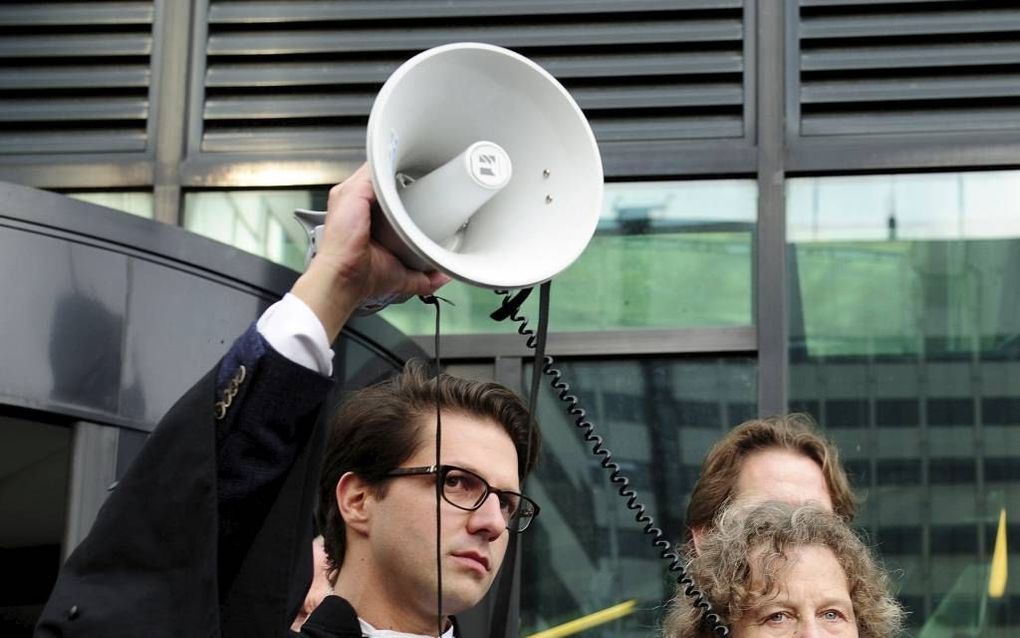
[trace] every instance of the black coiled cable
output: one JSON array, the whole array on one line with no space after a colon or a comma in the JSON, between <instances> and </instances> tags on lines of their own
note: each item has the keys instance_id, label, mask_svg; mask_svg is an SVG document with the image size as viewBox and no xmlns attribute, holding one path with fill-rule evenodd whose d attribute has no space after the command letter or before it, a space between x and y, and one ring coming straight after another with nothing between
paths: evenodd
<instances>
[{"instance_id":1,"label":"black coiled cable","mask_svg":"<svg viewBox=\"0 0 1020 638\"><path fill-rule=\"evenodd\" d=\"M553 366L554 359L546 354L543 358L542 374L551 377L550 384L559 400L567 404L566 411L574 419L574 425L581 430L585 442L591 444L591 451L596 457L600 457L600 465L609 472L610 480L616 486L621 497L625 498L627 508L634 512L635 521L642 526L643 533L651 537L651 543L659 552L661 558L667 562L669 572L677 574L676 583L682 588L684 595L692 599L694 606L701 611L704 620L720 638L729 636L729 630L718 614L714 612L710 602L699 589L684 567L682 557L660 529L654 526L654 521L638 498L637 494L606 446L603 437L595 433L595 426L587 417L578 397L570 392L570 387L563 379L563 373ZM496 294L504 296L501 305L491 316L498 321L509 320L517 325L517 332L526 338L526 346L534 351L538 340L533 329L529 328L527 318L519 314L520 307L529 295L532 289L524 289L512 295L508 290L495 290Z\"/></svg>"}]
</instances>

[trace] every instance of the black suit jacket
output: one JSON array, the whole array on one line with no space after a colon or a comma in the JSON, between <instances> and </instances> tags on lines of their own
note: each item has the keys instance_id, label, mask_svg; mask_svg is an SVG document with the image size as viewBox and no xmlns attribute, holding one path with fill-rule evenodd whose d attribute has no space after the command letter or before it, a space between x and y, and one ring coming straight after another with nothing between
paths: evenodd
<instances>
[{"instance_id":1,"label":"black suit jacket","mask_svg":"<svg viewBox=\"0 0 1020 638\"><path fill-rule=\"evenodd\" d=\"M307 441L324 438L324 425L317 416L333 382L288 360L272 350L252 326L232 347L222 360L180 399L160 423L104 505L90 533L66 561L35 631L37 637L80 636L168 638L237 637L253 638L285 636L310 581L311 569L312 508L318 475L318 458Z\"/></svg>"}]
</instances>

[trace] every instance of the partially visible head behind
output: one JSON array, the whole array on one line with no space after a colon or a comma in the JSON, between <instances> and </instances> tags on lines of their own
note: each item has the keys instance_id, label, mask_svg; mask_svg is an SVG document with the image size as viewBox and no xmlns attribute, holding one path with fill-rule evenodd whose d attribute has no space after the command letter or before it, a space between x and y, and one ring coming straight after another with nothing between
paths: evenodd
<instances>
[{"instance_id":1,"label":"partially visible head behind","mask_svg":"<svg viewBox=\"0 0 1020 638\"><path fill-rule=\"evenodd\" d=\"M728 503L741 501L741 490L756 492L747 501L780 500L797 503L815 500L848 522L855 516L857 503L846 474L839 460L837 450L819 432L811 417L801 414L789 414L744 422L734 428L711 449L705 460L698 480L693 489L686 515L686 525L696 536L710 528L713 520Z\"/></svg>"},{"instance_id":2,"label":"partially visible head behind","mask_svg":"<svg viewBox=\"0 0 1020 638\"><path fill-rule=\"evenodd\" d=\"M317 523L323 537L332 580L343 563L346 545L345 525L336 500L337 483L345 473L352 472L374 487L380 497L384 496L387 485L387 474L404 463L426 444L427 423L434 423L437 408L436 379L423 362L410 360L400 374L386 381L352 393L343 403L332 419L321 471ZM534 466L540 447L539 431L530 427L528 409L513 392L500 384L459 378L442 373L438 385L438 402L443 414L456 414L499 424L510 438L517 453L517 474L521 482ZM529 433L531 437L530 456L528 443Z\"/></svg>"},{"instance_id":3,"label":"partially visible head behind","mask_svg":"<svg viewBox=\"0 0 1020 638\"><path fill-rule=\"evenodd\" d=\"M869 638L893 638L903 622L903 611L890 592L888 577L859 538L839 517L816 506L771 502L753 506L728 508L717 518L714 528L702 538L698 553L688 552L688 570L691 577L729 627L733 638L753 638L760 636L816 635L810 629L824 628L823 635ZM678 587L663 625L666 638L714 638L713 631Z\"/></svg>"}]
</instances>

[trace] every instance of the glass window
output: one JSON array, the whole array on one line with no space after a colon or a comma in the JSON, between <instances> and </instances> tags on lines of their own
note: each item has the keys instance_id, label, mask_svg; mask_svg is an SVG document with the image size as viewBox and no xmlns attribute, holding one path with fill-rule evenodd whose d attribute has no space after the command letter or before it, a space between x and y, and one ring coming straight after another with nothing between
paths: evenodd
<instances>
[{"instance_id":1,"label":"glass window","mask_svg":"<svg viewBox=\"0 0 1020 638\"><path fill-rule=\"evenodd\" d=\"M314 190L259 190L190 192L185 194L184 226L189 230L255 254L298 271L304 270L307 243L306 233L294 217L294 210L298 208L325 210L328 189Z\"/></svg>"},{"instance_id":2,"label":"glass window","mask_svg":"<svg viewBox=\"0 0 1020 638\"><path fill-rule=\"evenodd\" d=\"M790 280L790 407L810 410L834 437L865 503L857 522L868 531L889 567L901 574L899 591L915 635L1008 636L1020 632L1020 579L1004 577L1020 562L1020 547L1007 541L1020 523L1020 389L1020 171L802 178L788 181L787 214Z\"/></svg>"},{"instance_id":3,"label":"glass window","mask_svg":"<svg viewBox=\"0 0 1020 638\"><path fill-rule=\"evenodd\" d=\"M144 218L152 219L154 215L154 207L153 196L151 192L127 192L105 191L82 191L78 192L68 192L62 193L70 198L95 204L121 211Z\"/></svg>"},{"instance_id":4,"label":"glass window","mask_svg":"<svg viewBox=\"0 0 1020 638\"><path fill-rule=\"evenodd\" d=\"M3 451L0 457L0 560L6 575L0 591L0 635L11 638L27 638L33 635L33 628L54 585L62 562L62 551L67 513L68 486L72 444L71 428L36 421L26 416L0 413L0 441Z\"/></svg>"},{"instance_id":5,"label":"glass window","mask_svg":"<svg viewBox=\"0 0 1020 638\"><path fill-rule=\"evenodd\" d=\"M606 184L603 208L595 237L581 258L553 281L553 309L550 314L550 331L579 331L748 325L752 324L752 245L757 213L757 184L750 180L715 180L705 181ZM456 311L444 313L444 333L493 333L510 329L489 319L488 314L498 306L500 298L489 291L454 282L443 288L442 296L454 302ZM380 315L407 334L430 334L434 329L434 321L411 304L387 307ZM524 315L537 316L537 294L524 305Z\"/></svg>"},{"instance_id":6,"label":"glass window","mask_svg":"<svg viewBox=\"0 0 1020 638\"><path fill-rule=\"evenodd\" d=\"M541 461L525 488L543 510L523 539L521 605L522 635L528 635L633 600L638 601L619 618L585 631L583 636L651 636L661 619L663 603L672 595L673 581L666 575L666 565L600 465L573 419L568 416L547 385L538 409L544 439ZM609 449L668 541L681 538L686 503L706 452L723 433L756 409L756 362L749 358L708 358L580 361L562 363L564 379L579 397Z\"/></svg>"}]
</instances>

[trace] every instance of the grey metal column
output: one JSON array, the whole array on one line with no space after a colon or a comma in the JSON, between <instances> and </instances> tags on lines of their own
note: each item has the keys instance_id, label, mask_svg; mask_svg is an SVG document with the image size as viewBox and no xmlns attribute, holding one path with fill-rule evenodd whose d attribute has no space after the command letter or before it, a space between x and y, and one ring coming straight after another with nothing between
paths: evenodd
<instances>
[{"instance_id":1,"label":"grey metal column","mask_svg":"<svg viewBox=\"0 0 1020 638\"><path fill-rule=\"evenodd\" d=\"M791 2L755 3L757 30L757 90L758 208L755 305L758 343L758 411L762 416L786 411L788 390L787 290L785 221L784 140L784 99L786 73L785 44L787 11L796 12L796 5Z\"/></svg>"},{"instance_id":2,"label":"grey metal column","mask_svg":"<svg viewBox=\"0 0 1020 638\"><path fill-rule=\"evenodd\" d=\"M155 155L154 185L154 219L173 225L180 223L181 193L179 167L185 151L185 135L188 112L187 89L193 0L157 0L154 24L154 37L156 48L152 64L155 78L149 99L154 106L155 120L151 137Z\"/></svg>"},{"instance_id":3,"label":"grey metal column","mask_svg":"<svg viewBox=\"0 0 1020 638\"><path fill-rule=\"evenodd\" d=\"M105 501L116 475L119 428L84 422L76 422L73 427L71 459L69 477L67 517L62 553L64 558L84 539L91 527L101 506Z\"/></svg>"}]
</instances>

